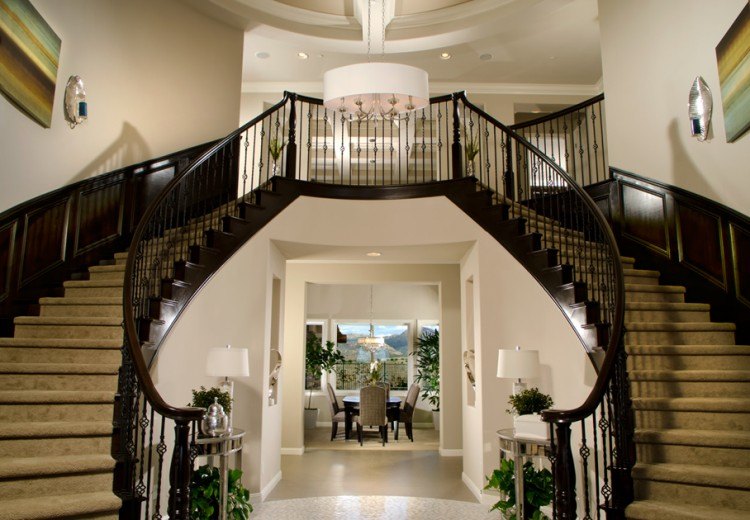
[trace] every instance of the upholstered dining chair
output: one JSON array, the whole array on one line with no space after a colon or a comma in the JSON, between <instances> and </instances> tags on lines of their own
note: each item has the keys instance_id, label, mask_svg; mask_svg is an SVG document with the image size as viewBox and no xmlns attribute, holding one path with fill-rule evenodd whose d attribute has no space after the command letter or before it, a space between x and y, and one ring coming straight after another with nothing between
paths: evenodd
<instances>
[{"instance_id":1,"label":"upholstered dining chair","mask_svg":"<svg viewBox=\"0 0 750 520\"><path fill-rule=\"evenodd\" d=\"M340 408L333 388L328 382L327 387L331 418L332 422L331 441L335 439L337 432L339 422L345 422L345 411Z\"/></svg>"},{"instance_id":2,"label":"upholstered dining chair","mask_svg":"<svg viewBox=\"0 0 750 520\"><path fill-rule=\"evenodd\" d=\"M394 439L398 441L399 427L400 422L404 422L406 429L407 436L413 443L413 416L420 390L419 384L414 383L409 388L403 408L398 410L399 414L394 435Z\"/></svg>"},{"instance_id":3,"label":"upholstered dining chair","mask_svg":"<svg viewBox=\"0 0 750 520\"><path fill-rule=\"evenodd\" d=\"M363 443L363 426L366 425L378 427L382 442L384 446L387 439L387 435L386 396L386 392L384 388L377 386L366 386L360 389L360 395L359 414L357 420L357 429L358 439L361 446Z\"/></svg>"}]
</instances>

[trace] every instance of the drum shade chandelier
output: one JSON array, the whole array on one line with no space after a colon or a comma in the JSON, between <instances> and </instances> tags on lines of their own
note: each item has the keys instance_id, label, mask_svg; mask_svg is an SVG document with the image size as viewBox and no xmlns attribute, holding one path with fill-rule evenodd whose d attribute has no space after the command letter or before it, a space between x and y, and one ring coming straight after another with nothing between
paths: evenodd
<instances>
[{"instance_id":1,"label":"drum shade chandelier","mask_svg":"<svg viewBox=\"0 0 750 520\"><path fill-rule=\"evenodd\" d=\"M371 63L371 54L373 7L380 7L381 56L385 56L385 30L386 24L385 7L387 0L361 0L367 3L367 62L337 68L325 72L323 82L324 104L326 108L361 119L379 118L390 119L397 119L406 113L425 107L429 102L428 73L422 69L402 64L380 62Z\"/></svg>"}]
</instances>

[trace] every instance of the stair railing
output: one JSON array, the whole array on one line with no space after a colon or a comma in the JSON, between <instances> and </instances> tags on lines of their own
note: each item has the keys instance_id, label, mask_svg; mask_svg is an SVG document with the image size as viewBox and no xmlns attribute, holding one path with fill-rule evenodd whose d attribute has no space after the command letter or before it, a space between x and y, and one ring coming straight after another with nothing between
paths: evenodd
<instances>
[{"instance_id":1,"label":"stair railing","mask_svg":"<svg viewBox=\"0 0 750 520\"><path fill-rule=\"evenodd\" d=\"M162 518L165 504L170 519L189 519L189 488L195 452L191 439L196 437L196 425L205 411L199 408L172 406L163 399L150 377L149 369L159 343L175 319L171 301L163 298L162 284L191 261L192 248L199 247L207 232L220 228L221 219L238 216L245 205L254 203L254 188L269 184L271 177L283 171L287 155L272 153L274 139L280 144L289 137L283 133L293 95L287 93L281 101L213 146L172 179L146 210L133 235L126 266L124 292L124 342L115 408L113 454L116 461L114 491L123 498L122 518ZM168 477L163 473L164 459L172 452ZM167 427L168 422L173 423L174 435Z\"/></svg>"},{"instance_id":2,"label":"stair railing","mask_svg":"<svg viewBox=\"0 0 750 520\"><path fill-rule=\"evenodd\" d=\"M195 437L202 409L169 406L161 396L149 376L149 366L177 313L170 296L164 298L165 283L179 291L176 274L190 263L197 249L206 249L203 239L258 201L258 190L271 186L271 179L278 175L310 182L351 185L408 185L473 176L490 192L493 202L506 208L509 219L523 219L535 246L543 255L555 255L564 270L575 278L570 287L574 295L583 297L583 311L597 324L575 329L593 357L602 349L605 353L596 384L586 402L576 410L543 412L543 418L554 426L552 462L555 483L554 518L575 518L578 495L588 519L593 507L622 512L632 493L629 479L632 462L632 426L622 333L624 294L622 266L614 237L601 212L575 180L534 145L469 102L463 92L432 99L430 105L394 121L360 119L324 108L320 100L285 92L284 99L222 140L175 177L149 206L134 233L126 265L124 300L125 341L115 414L115 489L123 499L124 518L162 517L163 495L168 493L167 512L173 520L189 517L189 487L195 453L190 439ZM578 480L571 444L579 437L580 470ZM171 464L168 479L163 476L164 457L171 450ZM174 422L174 437L165 425ZM569 318L572 310L560 306ZM581 427L572 436L571 426ZM594 430L585 429L590 419Z\"/></svg>"},{"instance_id":3,"label":"stair railing","mask_svg":"<svg viewBox=\"0 0 750 520\"><path fill-rule=\"evenodd\" d=\"M580 304L560 308L570 318L579 312L592 313L594 325L588 328L570 321L595 362L604 354L599 366L597 380L585 402L574 410L545 410L542 419L550 424L552 446L550 456L554 480L553 515L555 519L598 518L601 510L615 518L624 518L624 507L633 500L630 472L634 462L633 425L623 337L625 294L623 268L614 235L604 216L577 180L531 142L502 124L468 101L463 92L453 96L459 102L460 136L463 146L466 175L475 175L481 185L492 190L495 204L505 205L508 219L526 218L526 229L539 243L543 255L554 254L564 270L570 270L574 280L569 290Z\"/></svg>"},{"instance_id":4,"label":"stair railing","mask_svg":"<svg viewBox=\"0 0 750 520\"><path fill-rule=\"evenodd\" d=\"M608 164L604 103L604 93L578 104L545 116L510 126L511 129L531 143L554 161L578 183L586 186L610 179Z\"/></svg>"}]
</instances>

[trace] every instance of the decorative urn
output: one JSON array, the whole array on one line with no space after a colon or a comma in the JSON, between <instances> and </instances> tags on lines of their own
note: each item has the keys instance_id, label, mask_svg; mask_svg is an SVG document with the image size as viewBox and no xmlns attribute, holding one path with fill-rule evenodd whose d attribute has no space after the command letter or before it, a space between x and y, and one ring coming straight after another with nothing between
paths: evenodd
<instances>
[{"instance_id":1,"label":"decorative urn","mask_svg":"<svg viewBox=\"0 0 750 520\"><path fill-rule=\"evenodd\" d=\"M214 403L209 406L200 423L200 430L204 435L213 437L221 435L228 430L228 417L223 408L218 402L218 398L214 398Z\"/></svg>"}]
</instances>

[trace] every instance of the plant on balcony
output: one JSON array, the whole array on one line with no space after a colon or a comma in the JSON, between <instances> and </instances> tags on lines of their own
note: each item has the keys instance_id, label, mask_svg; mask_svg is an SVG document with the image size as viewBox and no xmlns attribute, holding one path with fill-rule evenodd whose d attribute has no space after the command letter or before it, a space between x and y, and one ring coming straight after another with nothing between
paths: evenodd
<instances>
[{"instance_id":1,"label":"plant on balcony","mask_svg":"<svg viewBox=\"0 0 750 520\"><path fill-rule=\"evenodd\" d=\"M439 330L435 330L425 329L417 340L417 349L411 354L417 357L416 365L417 373L414 380L421 385L422 392L421 396L430 403L433 412L439 412L440 408L440 368L439 345Z\"/></svg>"},{"instance_id":2,"label":"plant on balcony","mask_svg":"<svg viewBox=\"0 0 750 520\"><path fill-rule=\"evenodd\" d=\"M524 520L548 520L548 517L541 512L540 508L549 505L553 497L553 478L551 472L546 469L536 470L532 462L528 460L523 467L524 489ZM491 477L485 477L488 481L485 490L493 489L499 491L505 497L494 504L490 511L498 510L504 519L516 518L515 512L516 508L515 473L514 461L510 459L502 459L500 468L495 470Z\"/></svg>"},{"instance_id":3,"label":"plant on balcony","mask_svg":"<svg viewBox=\"0 0 750 520\"><path fill-rule=\"evenodd\" d=\"M480 150L479 143L477 139L475 139L466 143L464 148L467 161L467 176L473 175L475 168L474 161Z\"/></svg>"},{"instance_id":4,"label":"plant on balcony","mask_svg":"<svg viewBox=\"0 0 750 520\"><path fill-rule=\"evenodd\" d=\"M272 160L273 164L273 171L274 175L276 174L277 164L286 143L275 138L274 138L269 141L269 154Z\"/></svg>"},{"instance_id":5,"label":"plant on balcony","mask_svg":"<svg viewBox=\"0 0 750 520\"><path fill-rule=\"evenodd\" d=\"M190 487L190 520L211 520L218 518L220 494L220 474L218 469L208 465L204 465L195 470L192 475ZM233 520L247 520L253 509L249 501L250 495L249 491L241 485L242 470L238 469L228 470L227 503L227 518Z\"/></svg>"}]
</instances>

